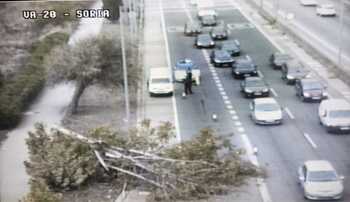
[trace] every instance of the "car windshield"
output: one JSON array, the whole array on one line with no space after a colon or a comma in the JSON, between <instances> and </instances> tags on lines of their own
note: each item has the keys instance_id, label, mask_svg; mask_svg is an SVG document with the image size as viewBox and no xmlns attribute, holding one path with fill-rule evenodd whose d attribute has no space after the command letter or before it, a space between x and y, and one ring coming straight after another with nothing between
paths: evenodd
<instances>
[{"instance_id":1,"label":"car windshield","mask_svg":"<svg viewBox=\"0 0 350 202\"><path fill-rule=\"evenodd\" d=\"M337 180L337 176L335 172L333 171L311 171L313 172L309 172L307 177L308 179L308 181L315 182L320 182L331 181L335 181Z\"/></svg>"},{"instance_id":2,"label":"car windshield","mask_svg":"<svg viewBox=\"0 0 350 202\"><path fill-rule=\"evenodd\" d=\"M205 21L211 21L215 20L215 17L211 15L206 15L205 17L204 15L202 19Z\"/></svg>"},{"instance_id":3,"label":"car windshield","mask_svg":"<svg viewBox=\"0 0 350 202\"><path fill-rule=\"evenodd\" d=\"M273 103L260 103L262 104L258 104L256 107L256 111L275 111L280 110L280 108L277 104Z\"/></svg>"},{"instance_id":4,"label":"car windshield","mask_svg":"<svg viewBox=\"0 0 350 202\"><path fill-rule=\"evenodd\" d=\"M290 56L285 54L278 54L275 56L275 60L283 60L284 61L290 59Z\"/></svg>"},{"instance_id":5,"label":"car windshield","mask_svg":"<svg viewBox=\"0 0 350 202\"><path fill-rule=\"evenodd\" d=\"M211 40L210 36L208 35L201 35L197 38L202 42L210 42Z\"/></svg>"},{"instance_id":6,"label":"car windshield","mask_svg":"<svg viewBox=\"0 0 350 202\"><path fill-rule=\"evenodd\" d=\"M246 87L260 87L265 86L265 83L261 80L249 80L251 81L246 81Z\"/></svg>"},{"instance_id":7,"label":"car windshield","mask_svg":"<svg viewBox=\"0 0 350 202\"><path fill-rule=\"evenodd\" d=\"M321 7L324 9L333 9L334 8L333 5L322 5Z\"/></svg>"},{"instance_id":8,"label":"car windshield","mask_svg":"<svg viewBox=\"0 0 350 202\"><path fill-rule=\"evenodd\" d=\"M306 90L319 90L323 88L322 84L318 82L306 82L304 86L302 87Z\"/></svg>"},{"instance_id":9,"label":"car windshield","mask_svg":"<svg viewBox=\"0 0 350 202\"><path fill-rule=\"evenodd\" d=\"M223 44L222 47L223 50L229 50L236 49L237 48L236 44L232 43L233 44Z\"/></svg>"},{"instance_id":10,"label":"car windshield","mask_svg":"<svg viewBox=\"0 0 350 202\"><path fill-rule=\"evenodd\" d=\"M231 59L231 56L226 52L217 52L217 56L216 54L217 58L227 60Z\"/></svg>"},{"instance_id":11,"label":"car windshield","mask_svg":"<svg viewBox=\"0 0 350 202\"><path fill-rule=\"evenodd\" d=\"M333 110L329 112L329 117L336 118L350 118L350 110Z\"/></svg>"},{"instance_id":12,"label":"car windshield","mask_svg":"<svg viewBox=\"0 0 350 202\"><path fill-rule=\"evenodd\" d=\"M156 79L152 79L152 83L161 84L170 83L170 79L166 78L158 78Z\"/></svg>"},{"instance_id":13,"label":"car windshield","mask_svg":"<svg viewBox=\"0 0 350 202\"><path fill-rule=\"evenodd\" d=\"M237 68L242 69L254 69L254 65L249 61L241 61L237 63Z\"/></svg>"}]
</instances>

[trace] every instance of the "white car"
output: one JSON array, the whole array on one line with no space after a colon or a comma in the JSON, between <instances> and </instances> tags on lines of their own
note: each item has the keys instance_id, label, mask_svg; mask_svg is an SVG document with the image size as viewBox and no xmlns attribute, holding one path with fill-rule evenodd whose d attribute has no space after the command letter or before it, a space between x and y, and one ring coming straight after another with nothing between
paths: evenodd
<instances>
[{"instance_id":1,"label":"white car","mask_svg":"<svg viewBox=\"0 0 350 202\"><path fill-rule=\"evenodd\" d=\"M316 9L316 14L320 16L336 16L336 11L333 5L331 4L321 4L323 5L318 5Z\"/></svg>"},{"instance_id":2,"label":"white car","mask_svg":"<svg viewBox=\"0 0 350 202\"><path fill-rule=\"evenodd\" d=\"M318 112L320 123L320 124L324 126L328 132L335 132L350 133L350 103L343 99L329 99L325 100L322 100L319 106Z\"/></svg>"},{"instance_id":3,"label":"white car","mask_svg":"<svg viewBox=\"0 0 350 202\"><path fill-rule=\"evenodd\" d=\"M317 1L315 0L300 0L300 4L304 6L317 6Z\"/></svg>"},{"instance_id":4,"label":"white car","mask_svg":"<svg viewBox=\"0 0 350 202\"><path fill-rule=\"evenodd\" d=\"M344 189L343 185L343 181L344 177L343 176L339 176L333 167L330 162L323 160L309 160L304 163L298 170L298 177L299 177L298 181L302 188L304 192L304 197L308 199L315 200L329 200L334 199L334 200L342 198Z\"/></svg>"},{"instance_id":5,"label":"white car","mask_svg":"<svg viewBox=\"0 0 350 202\"><path fill-rule=\"evenodd\" d=\"M198 19L200 19L201 20L203 16L214 16L216 18L218 17L218 13L213 9L199 9L197 15Z\"/></svg>"},{"instance_id":6,"label":"white car","mask_svg":"<svg viewBox=\"0 0 350 202\"><path fill-rule=\"evenodd\" d=\"M152 68L150 69L149 78L147 83L148 85L148 89L150 96L167 94L165 95L172 95L174 90L170 72L168 67L162 67L158 68Z\"/></svg>"},{"instance_id":7,"label":"white car","mask_svg":"<svg viewBox=\"0 0 350 202\"><path fill-rule=\"evenodd\" d=\"M282 110L280 106L274 98L255 98L250 104L250 108L251 112L250 115L252 119L256 124L267 125L280 124L282 123L283 115Z\"/></svg>"}]
</instances>

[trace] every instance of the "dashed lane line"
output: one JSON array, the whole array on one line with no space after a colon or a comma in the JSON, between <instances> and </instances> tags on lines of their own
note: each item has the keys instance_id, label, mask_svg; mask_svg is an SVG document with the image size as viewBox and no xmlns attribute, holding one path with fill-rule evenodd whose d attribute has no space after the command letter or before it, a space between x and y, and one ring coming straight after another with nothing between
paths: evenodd
<instances>
[{"instance_id":1,"label":"dashed lane line","mask_svg":"<svg viewBox=\"0 0 350 202\"><path fill-rule=\"evenodd\" d=\"M286 108L284 109L286 113L287 113L290 118L291 119L295 119L294 115L292 113L289 109L288 107L284 107Z\"/></svg>"},{"instance_id":2,"label":"dashed lane line","mask_svg":"<svg viewBox=\"0 0 350 202\"><path fill-rule=\"evenodd\" d=\"M278 97L278 95L276 91L275 92L274 88L270 88L270 92L272 93L274 97Z\"/></svg>"},{"instance_id":3,"label":"dashed lane line","mask_svg":"<svg viewBox=\"0 0 350 202\"><path fill-rule=\"evenodd\" d=\"M316 149L317 147L317 146L314 141L313 141L309 135L310 134L304 133L303 134L303 135L310 144L312 147Z\"/></svg>"}]
</instances>

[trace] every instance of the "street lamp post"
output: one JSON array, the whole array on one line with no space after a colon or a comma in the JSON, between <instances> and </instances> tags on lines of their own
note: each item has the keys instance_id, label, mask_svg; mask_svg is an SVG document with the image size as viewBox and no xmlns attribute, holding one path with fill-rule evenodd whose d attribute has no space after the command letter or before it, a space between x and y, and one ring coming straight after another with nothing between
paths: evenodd
<instances>
[{"instance_id":1,"label":"street lamp post","mask_svg":"<svg viewBox=\"0 0 350 202\"><path fill-rule=\"evenodd\" d=\"M339 31L339 35L338 40L339 38L338 45L339 46L338 53L338 65L341 69L342 63L342 54L343 44L342 40L343 36L344 18L344 6L345 8L344 0L342 0L340 1L341 9L340 14Z\"/></svg>"},{"instance_id":2,"label":"street lamp post","mask_svg":"<svg viewBox=\"0 0 350 202\"><path fill-rule=\"evenodd\" d=\"M119 7L120 17L120 32L121 40L122 58L123 73L124 81L124 90L125 104L126 122L129 123L130 117L129 97L128 82L128 76L126 64L126 55L125 48L124 29L124 23L123 18L124 13L122 7L122 6Z\"/></svg>"}]
</instances>

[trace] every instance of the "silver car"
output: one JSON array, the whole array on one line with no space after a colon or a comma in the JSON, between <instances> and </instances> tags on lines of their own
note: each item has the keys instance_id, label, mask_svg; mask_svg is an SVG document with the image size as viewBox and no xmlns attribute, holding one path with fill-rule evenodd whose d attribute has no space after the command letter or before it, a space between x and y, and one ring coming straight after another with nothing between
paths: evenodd
<instances>
[{"instance_id":1,"label":"silver car","mask_svg":"<svg viewBox=\"0 0 350 202\"><path fill-rule=\"evenodd\" d=\"M255 98L250 104L250 108L251 112L250 115L252 119L256 124L267 125L281 124L282 123L283 115L282 110L280 106L274 98Z\"/></svg>"},{"instance_id":2,"label":"silver car","mask_svg":"<svg viewBox=\"0 0 350 202\"><path fill-rule=\"evenodd\" d=\"M334 199L334 200L342 198L344 189L343 185L343 181L344 177L343 176L339 176L333 167L330 162L323 160L310 160L303 163L303 165L299 167L298 172L299 181L298 181L302 188L304 192L304 197L308 199L315 200L329 200Z\"/></svg>"}]
</instances>

